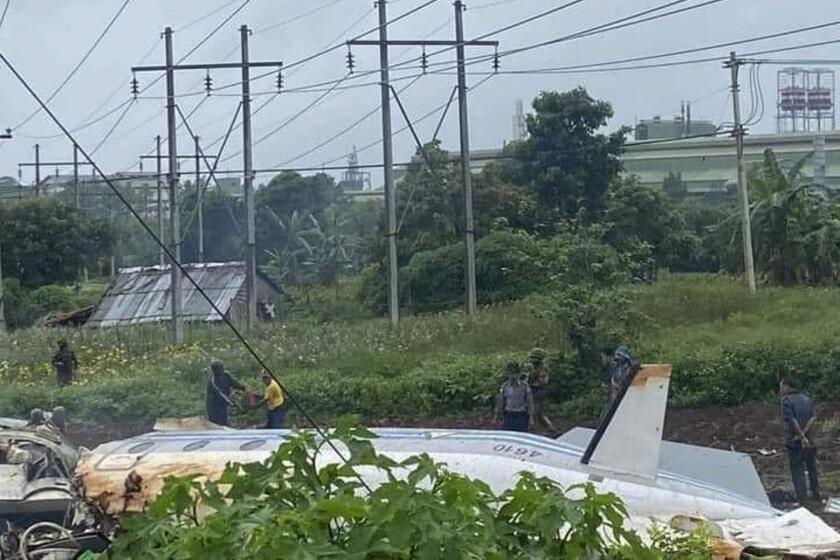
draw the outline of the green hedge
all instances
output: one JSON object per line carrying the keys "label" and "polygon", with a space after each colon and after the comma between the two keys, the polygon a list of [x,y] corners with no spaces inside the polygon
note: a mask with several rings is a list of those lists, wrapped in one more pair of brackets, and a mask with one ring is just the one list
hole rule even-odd
{"label": "green hedge", "polygon": [[[408,369],[400,373],[384,368],[369,372],[353,373],[315,368],[287,374],[283,379],[310,413],[321,420],[346,414],[356,414],[367,419],[410,417],[430,418],[490,413],[504,362],[511,356],[499,353],[491,355],[446,354],[414,363],[408,359],[401,364]],[[731,406],[749,402],[774,400],[780,377],[791,376],[800,380],[806,391],[819,401],[839,401],[840,393],[836,380],[840,348],[767,343],[724,347],[717,351],[687,355],[673,361],[674,371],[671,386],[670,405],[680,407]],[[96,422],[108,419],[130,422],[161,416],[184,416],[202,413],[204,404],[204,371],[197,369],[175,373],[149,371],[132,379],[122,379],[61,389],[13,386],[0,395],[0,415],[24,416],[33,407],[65,405],[75,420]],[[553,355],[551,361],[553,372],[551,409],[555,414],[594,415],[601,411],[606,398],[604,373],[599,371],[581,372],[563,355]],[[254,388],[260,387],[256,378],[246,377],[245,381]],[[252,411],[247,417],[256,422],[262,414]]]}

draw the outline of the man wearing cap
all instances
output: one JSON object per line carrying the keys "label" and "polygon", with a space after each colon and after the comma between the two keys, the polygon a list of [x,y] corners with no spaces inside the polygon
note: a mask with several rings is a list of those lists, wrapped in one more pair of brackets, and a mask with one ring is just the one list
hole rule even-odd
{"label": "man wearing cap", "polygon": [[262,380],[265,387],[263,398],[253,405],[255,408],[264,405],[267,407],[267,418],[266,429],[281,429],[286,412],[285,399],[281,388],[268,371],[263,370],[262,376]]}
{"label": "man wearing cap", "polygon": [[534,404],[534,420],[550,430],[556,429],[553,424],[547,416],[545,412],[545,406],[548,396],[549,370],[545,363],[547,355],[546,351],[540,348],[533,348],[529,354],[530,365],[528,378],[532,393]]}
{"label": "man wearing cap", "polygon": [[207,383],[206,402],[206,411],[208,420],[213,423],[222,426],[229,426],[228,413],[228,407],[234,404],[231,399],[231,392],[235,389],[241,391],[245,391],[246,387],[224,369],[223,363],[219,360],[213,360],[211,363],[211,372]]}
{"label": "man wearing cap", "polygon": [[511,361],[506,364],[505,370],[508,378],[501,386],[497,401],[494,419],[496,424],[502,416],[504,420],[503,426],[505,430],[527,432],[534,424],[534,402],[532,392],[527,380],[522,379],[521,365],[515,361]]}
{"label": "man wearing cap", "polygon": [[608,370],[611,390],[610,403],[614,401],[626,380],[630,378],[637,368],[637,364],[630,354],[628,349],[623,345],[619,345],[613,350],[609,348],[603,350],[601,353],[602,362]]}

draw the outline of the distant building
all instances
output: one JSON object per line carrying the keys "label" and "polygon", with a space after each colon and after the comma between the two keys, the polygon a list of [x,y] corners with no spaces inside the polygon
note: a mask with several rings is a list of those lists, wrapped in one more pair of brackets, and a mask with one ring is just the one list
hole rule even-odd
{"label": "distant building", "polygon": [[[112,283],[97,305],[86,326],[91,327],[106,327],[168,321],[171,317],[171,294],[169,265],[121,269]],[[187,272],[229,320],[236,322],[244,321],[247,312],[245,297],[245,265],[241,262],[224,262],[220,263],[194,263],[184,265]],[[185,280],[182,284],[182,317],[185,322],[218,322],[223,319],[198,292],[192,284]],[[264,320],[272,319],[275,314],[274,302],[282,296],[282,290],[258,271],[257,280],[257,298],[260,318]]]}
{"label": "distant building", "polygon": [[682,138],[701,135],[712,135],[716,133],[718,128],[713,122],[705,120],[691,120],[691,104],[684,101],[681,105],[681,114],[670,120],[663,120],[659,115],[647,120],[641,120],[634,128],[634,138],[638,141],[649,140]]}
{"label": "distant building", "polygon": [[[233,198],[244,198],[244,191],[242,187],[240,177],[225,177],[217,176],[216,179],[218,186],[222,193]],[[217,183],[215,181],[211,183],[210,187]]]}
{"label": "distant building", "polygon": [[[682,182],[686,195],[723,195],[734,192],[737,182],[736,150],[734,137],[695,138],[661,143],[632,142],[627,144],[622,159],[625,175],[637,176],[642,185],[660,190],[669,176]],[[765,151],[770,148],[783,163],[792,164],[804,157],[815,152],[815,147],[824,142],[823,157],[816,158],[803,168],[803,176],[809,181],[816,177],[828,192],[840,192],[840,130],[819,135],[811,134],[781,134],[749,135],[745,137],[745,157],[748,167],[761,162]]]}

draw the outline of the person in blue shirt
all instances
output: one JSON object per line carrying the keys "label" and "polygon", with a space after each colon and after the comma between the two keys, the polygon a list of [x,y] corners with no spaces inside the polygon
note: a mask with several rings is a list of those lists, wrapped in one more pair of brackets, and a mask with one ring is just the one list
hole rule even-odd
{"label": "person in blue shirt", "polygon": [[813,438],[816,416],[811,399],[800,391],[798,384],[790,378],[785,378],[780,381],[779,391],[782,401],[782,412],[784,427],[785,445],[789,459],[789,463],[795,491],[798,502],[802,505],[807,502],[808,494],[806,484],[806,471],[812,499],[820,502],[819,479],[816,457],[817,451]]}

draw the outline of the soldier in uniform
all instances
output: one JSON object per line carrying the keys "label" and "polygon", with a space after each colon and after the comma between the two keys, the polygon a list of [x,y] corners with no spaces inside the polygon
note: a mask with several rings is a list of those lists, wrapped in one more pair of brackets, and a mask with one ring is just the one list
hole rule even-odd
{"label": "soldier in uniform", "polygon": [[547,355],[546,351],[540,348],[533,348],[529,354],[530,365],[528,379],[532,392],[534,403],[534,418],[536,422],[553,431],[555,427],[545,413],[545,407],[548,396],[549,372],[548,368],[545,362]]}
{"label": "soldier in uniform", "polygon": [[209,421],[221,426],[229,426],[228,411],[228,407],[234,404],[231,398],[231,394],[232,390],[246,391],[246,387],[228,372],[225,369],[223,363],[219,360],[213,360],[211,363],[211,372],[207,383],[206,404],[206,409],[207,417]]}
{"label": "soldier in uniform", "polygon": [[55,370],[59,386],[63,387],[69,385],[74,380],[75,372],[78,367],[78,362],[74,352],[69,346],[66,340],[63,339],[58,342],[58,352],[53,356],[52,363]]}

